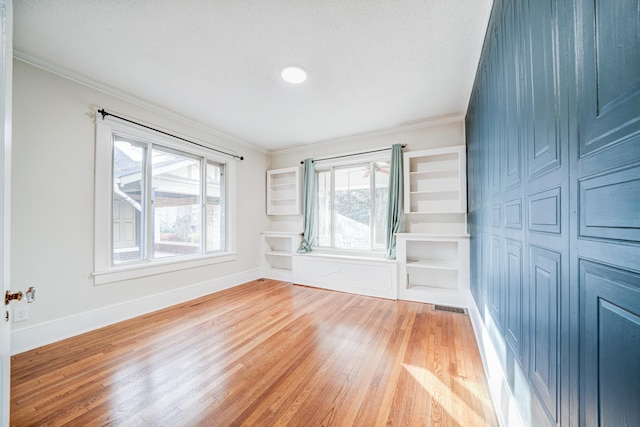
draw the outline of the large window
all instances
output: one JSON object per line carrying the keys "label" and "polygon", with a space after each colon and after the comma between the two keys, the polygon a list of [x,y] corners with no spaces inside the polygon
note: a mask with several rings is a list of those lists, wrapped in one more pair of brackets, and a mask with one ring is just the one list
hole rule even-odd
{"label": "large window", "polygon": [[382,160],[342,165],[325,166],[321,164],[316,166],[317,192],[317,237],[316,246],[323,248],[347,249],[372,251],[385,249],[389,172],[389,162]]}
{"label": "large window", "polygon": [[[123,267],[128,271],[137,268],[156,268],[149,274],[179,268],[174,262],[184,262],[184,268],[227,260],[233,251],[232,209],[229,179],[234,169],[232,161],[206,149],[161,137],[150,132],[109,121],[97,123],[96,160],[96,283],[112,281],[101,277],[115,272],[114,280],[145,275],[146,273],[122,275]],[[155,267],[173,263],[172,268],[163,270]]]}
{"label": "large window", "polygon": [[119,134],[114,134],[113,151],[113,171],[112,262],[116,264],[225,250],[224,205],[224,165],[209,160],[205,157],[198,156],[142,141],[135,140]]}

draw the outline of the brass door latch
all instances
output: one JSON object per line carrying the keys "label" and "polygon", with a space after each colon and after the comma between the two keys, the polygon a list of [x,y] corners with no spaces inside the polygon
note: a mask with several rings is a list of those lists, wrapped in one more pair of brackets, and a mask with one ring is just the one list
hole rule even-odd
{"label": "brass door latch", "polygon": [[19,301],[22,299],[23,295],[22,291],[19,291],[15,293],[10,293],[10,291],[6,291],[5,296],[5,305],[9,304],[11,300],[15,300]]}

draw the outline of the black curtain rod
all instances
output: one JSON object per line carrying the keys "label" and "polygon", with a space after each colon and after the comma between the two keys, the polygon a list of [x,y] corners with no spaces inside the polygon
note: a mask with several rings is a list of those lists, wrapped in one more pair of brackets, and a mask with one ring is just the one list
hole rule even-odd
{"label": "black curtain rod", "polygon": [[171,137],[184,141],[197,146],[230,156],[233,158],[237,158],[244,161],[244,157],[225,152],[181,137],[149,126],[114,114],[106,112],[103,108],[97,111],[102,115],[103,121],[106,116],[111,116],[116,118],[136,125]]}
{"label": "black curtain rod", "polygon": [[[372,153],[390,150],[393,147],[388,147],[390,148],[386,148],[368,151],[338,156],[321,158],[319,159],[313,159],[312,162],[314,162],[317,160],[328,160],[347,157],[359,155]],[[404,148],[408,145],[404,144],[400,148]],[[299,163],[304,164],[304,160]]]}

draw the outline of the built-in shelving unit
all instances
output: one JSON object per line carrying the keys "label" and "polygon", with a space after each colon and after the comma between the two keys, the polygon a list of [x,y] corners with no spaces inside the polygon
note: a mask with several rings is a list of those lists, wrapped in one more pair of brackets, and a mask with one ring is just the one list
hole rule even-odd
{"label": "built-in shelving unit", "polygon": [[404,153],[405,200],[404,213],[461,213],[467,211],[466,196],[466,146],[455,146],[443,148]]}
{"label": "built-in shelving unit", "polygon": [[262,239],[262,252],[263,256],[262,263],[262,276],[267,278],[292,281],[292,258],[299,246],[302,239],[302,234],[293,232],[266,231],[261,233]]}
{"label": "built-in shelving unit", "polygon": [[289,168],[270,170],[267,171],[267,215],[297,215],[301,213],[301,188],[300,167],[291,167]]}
{"label": "built-in shelving unit", "polygon": [[466,232],[467,195],[466,190],[466,145],[448,147],[404,153],[404,209],[411,232],[397,234],[397,245],[396,254],[399,266],[398,298],[416,301],[458,306],[468,306],[470,301],[469,280],[469,236]]}
{"label": "built-in shelving unit", "polygon": [[399,262],[400,274],[398,297],[404,299],[442,304],[463,305],[469,296],[469,235],[464,234],[456,235],[443,235],[408,233],[397,233],[397,258]]}

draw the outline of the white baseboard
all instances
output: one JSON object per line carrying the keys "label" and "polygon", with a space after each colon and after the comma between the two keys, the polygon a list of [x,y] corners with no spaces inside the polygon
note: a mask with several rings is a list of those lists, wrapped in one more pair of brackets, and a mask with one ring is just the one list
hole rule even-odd
{"label": "white baseboard", "polygon": [[289,282],[293,282],[293,275],[292,270],[279,269],[269,268],[262,268],[262,277],[268,279],[284,281]]}
{"label": "white baseboard", "polygon": [[398,299],[411,301],[464,308],[468,308],[474,304],[473,299],[470,292],[466,289],[458,290],[438,289],[434,288],[430,289],[424,288],[426,289],[400,289]]}
{"label": "white baseboard", "polygon": [[518,408],[515,396],[513,394],[503,370],[497,350],[494,346],[490,337],[490,332],[483,322],[474,299],[473,298],[468,308],[470,318],[483,363],[493,403],[500,426],[505,427],[517,427],[529,425],[524,420]]}
{"label": "white baseboard", "polygon": [[13,355],[68,338],[135,317],[226,289],[260,278],[261,274],[260,268],[244,272],[214,279],[133,300],[120,303],[46,322],[11,332],[11,354]]}

